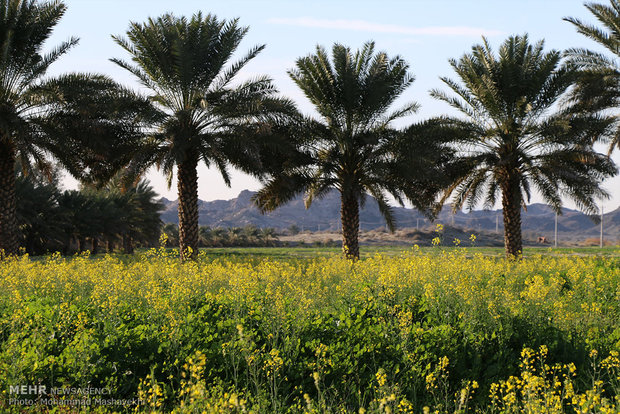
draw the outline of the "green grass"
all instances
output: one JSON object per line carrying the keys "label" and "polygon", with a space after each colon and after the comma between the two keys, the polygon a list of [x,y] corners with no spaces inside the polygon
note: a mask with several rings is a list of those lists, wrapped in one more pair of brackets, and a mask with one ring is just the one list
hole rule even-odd
{"label": "green grass", "polygon": [[[200,250],[211,258],[237,258],[244,257],[261,259],[260,258],[279,260],[283,259],[300,258],[328,257],[341,254],[341,249],[337,247],[316,247],[255,247],[205,248]],[[528,247],[524,249],[524,257],[543,256],[583,256],[620,257],[620,247],[614,246],[607,246],[602,248],[596,247]],[[419,247],[420,251],[425,254],[436,255],[458,250],[464,252],[468,257],[477,254],[492,257],[504,257],[505,252],[503,247],[452,247],[441,246],[437,247]],[[413,247],[409,248],[402,246],[362,246],[359,251],[362,259],[380,254],[386,256],[396,256],[411,251]]]}

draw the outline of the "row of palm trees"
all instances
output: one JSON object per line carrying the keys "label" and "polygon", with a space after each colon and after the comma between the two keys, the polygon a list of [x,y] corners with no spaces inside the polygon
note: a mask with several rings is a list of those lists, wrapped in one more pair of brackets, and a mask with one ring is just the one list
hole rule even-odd
{"label": "row of palm trees", "polygon": [[[272,247],[278,245],[278,234],[274,228],[259,228],[253,225],[248,225],[243,227],[231,227],[225,228],[221,227],[199,226],[199,234],[198,247]],[[174,223],[169,223],[164,226],[162,230],[166,235],[165,247],[175,247],[179,245],[179,227]]]}
{"label": "row of palm trees", "polygon": [[51,182],[34,174],[27,176],[18,173],[16,181],[17,221],[19,227],[20,247],[33,256],[58,251],[67,254],[89,250],[93,254],[120,250],[130,255],[136,246],[145,247],[158,245],[163,223],[159,217],[164,207],[157,199],[157,195],[144,179],[128,188],[122,188],[118,179],[113,180],[101,189],[85,187],[79,190],[69,190],[63,191],[59,189],[59,174],[55,173]]}
{"label": "row of palm trees", "polygon": [[[169,186],[176,173],[179,199],[179,241],[182,260],[196,255],[199,241],[197,167],[200,162],[218,169],[226,183],[230,183],[230,165],[262,179],[264,186],[254,200],[262,211],[273,210],[303,192],[308,205],[334,188],[340,192],[344,255],[350,258],[358,258],[359,209],[368,193],[375,197],[390,229],[395,228],[388,196],[402,204],[408,202],[431,216],[449,199],[455,209],[503,203],[506,255],[517,258],[522,251],[520,211],[535,190],[559,213],[563,196],[572,198],[585,212],[595,213],[595,200],[609,195],[599,187],[602,180],[618,173],[613,161],[593,149],[595,142],[608,141],[610,150],[620,145],[618,122],[607,109],[618,107],[620,94],[620,70],[614,60],[587,50],[545,51],[543,41],[531,44],[527,36],[510,36],[495,53],[486,39],[462,57],[450,61],[458,79],[442,78],[449,91],[435,90],[430,94],[462,112],[460,117],[439,116],[404,128],[394,128],[394,121],[416,112],[418,105],[412,102],[394,110],[393,104],[414,80],[407,63],[400,57],[376,51],[372,41],[357,51],[336,43],[329,52],[322,47],[297,60],[289,75],[316,109],[317,117],[302,116],[293,102],[280,96],[269,77],[258,77],[239,84],[233,82],[239,71],[265,47],[257,46],[236,62],[229,62],[249,28],[199,12],[190,18],[168,14],[130,25],[126,35],[113,37],[131,58],[111,60],[134,75],[149,94],[143,97],[102,75],[72,74],[52,79],[44,75],[51,64],[78,42],[74,38],[43,55],[41,47],[66,10],[64,4],[22,0],[0,0],[0,248],[10,254],[18,252],[14,167],[18,158],[26,171],[32,166],[46,172],[51,154],[80,181],[102,185],[124,167],[126,183],[137,180],[154,164],[167,175]],[[610,5],[587,4],[604,29],[569,18],[578,30],[619,55],[620,2],[612,0]]]}

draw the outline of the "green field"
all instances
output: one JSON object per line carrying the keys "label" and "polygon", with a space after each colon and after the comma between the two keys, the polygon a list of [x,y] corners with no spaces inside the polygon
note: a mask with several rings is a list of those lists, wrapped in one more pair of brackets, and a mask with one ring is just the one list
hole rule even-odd
{"label": "green field", "polygon": [[[278,259],[303,258],[326,257],[340,254],[341,247],[276,247],[234,248],[208,248],[202,249],[203,253],[212,258],[225,257],[244,257]],[[524,253],[524,257],[529,257],[541,255],[548,256],[578,256],[583,255],[620,258],[620,247],[612,247],[606,246],[602,248],[598,247],[526,247]],[[386,256],[400,255],[411,251],[413,247],[409,248],[402,246],[363,246],[361,250],[361,258],[367,258],[379,254]],[[505,251],[503,247],[459,247],[458,250],[467,256],[480,255],[499,258],[504,257]],[[419,247],[420,252],[431,255],[437,255],[454,251],[455,247]]]}
{"label": "green field", "polygon": [[[131,256],[26,257],[0,263],[0,411],[62,412],[82,410],[102,412],[410,412],[516,412],[619,412],[620,360],[620,248],[557,249],[528,249],[522,262],[504,261],[502,248],[363,248],[359,263],[340,259],[338,249],[310,248],[204,249],[196,262],[180,263],[174,250],[154,249]],[[20,385],[45,386],[46,393],[15,394]],[[84,390],[104,390],[110,404],[106,405],[95,395],[83,395]],[[67,394],[50,396],[50,389],[72,389]]]}

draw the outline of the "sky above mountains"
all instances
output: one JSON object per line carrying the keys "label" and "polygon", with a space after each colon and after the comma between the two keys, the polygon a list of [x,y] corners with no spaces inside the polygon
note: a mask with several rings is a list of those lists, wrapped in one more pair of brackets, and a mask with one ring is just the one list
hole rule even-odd
{"label": "sky above mountains", "polygon": [[[313,52],[317,44],[330,48],[335,41],[356,49],[369,40],[375,40],[378,50],[386,51],[390,55],[400,55],[408,61],[416,80],[399,102],[417,101],[421,106],[417,114],[403,120],[402,125],[438,115],[452,113],[447,104],[432,99],[427,92],[435,88],[447,90],[439,79],[440,75],[455,78],[447,59],[457,58],[467,52],[485,36],[496,49],[508,35],[528,33],[532,42],[545,38],[546,49],[565,49],[571,47],[584,47],[601,51],[595,43],[578,34],[571,24],[563,21],[563,17],[577,17],[588,22],[595,22],[581,0],[450,0],[318,1],[306,2],[296,1],[180,0],[175,2],[158,0],[64,0],[69,9],[48,43],[50,47],[71,36],[80,37],[80,44],[52,66],[52,74],[76,71],[105,73],[123,84],[140,89],[130,74],[108,60],[113,57],[127,59],[121,48],[112,41],[111,35],[124,35],[130,21],[141,22],[168,12],[188,16],[198,11],[215,14],[222,19],[238,18],[241,25],[251,27],[239,50],[241,56],[254,45],[267,44],[266,49],[247,65],[239,77],[240,81],[258,75],[266,74],[272,77],[282,94],[295,100],[304,113],[313,113],[310,104],[285,73],[294,66],[295,59]],[[231,199],[244,189],[256,190],[261,186],[258,181],[240,172],[233,172],[232,187],[227,188],[217,171],[207,169],[204,165],[199,168],[199,196],[201,200]],[[157,192],[166,198],[176,199],[176,182],[169,191],[162,174],[153,169],[147,176]],[[617,208],[620,203],[620,176],[605,182],[605,186],[612,194],[613,198],[602,203],[606,211]],[[75,181],[68,177],[65,181],[66,187],[76,187]],[[620,154],[618,150],[613,157],[620,164]]]}

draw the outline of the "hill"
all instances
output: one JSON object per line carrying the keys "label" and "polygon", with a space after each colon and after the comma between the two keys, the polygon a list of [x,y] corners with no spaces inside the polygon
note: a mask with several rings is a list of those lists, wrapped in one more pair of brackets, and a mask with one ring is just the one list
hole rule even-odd
{"label": "hill", "polygon": [[[240,227],[250,225],[280,229],[285,229],[295,225],[302,231],[338,231],[340,224],[340,198],[336,191],[330,192],[325,198],[315,201],[309,209],[304,208],[303,198],[299,197],[273,212],[262,215],[252,203],[253,191],[244,190],[236,198],[229,200],[199,201],[199,224],[214,227]],[[442,223],[465,229],[492,232],[503,230],[501,210],[476,210],[469,212],[460,211],[453,215],[449,206],[444,206],[435,223]],[[579,240],[598,237],[601,228],[590,217],[576,210],[565,208],[562,215],[558,217],[558,233],[564,238]],[[522,214],[522,225],[524,233],[531,237],[546,236],[550,241],[553,237],[555,222],[555,213],[545,204],[530,204]],[[394,214],[399,228],[423,228],[435,225],[416,210],[394,206]],[[360,213],[360,225],[362,230],[367,231],[382,228],[385,224],[381,216],[375,199],[369,195]],[[620,208],[604,214],[605,236],[613,240],[620,239]],[[162,203],[166,206],[161,219],[166,223],[178,223],[177,210],[177,201],[162,198]]]}

